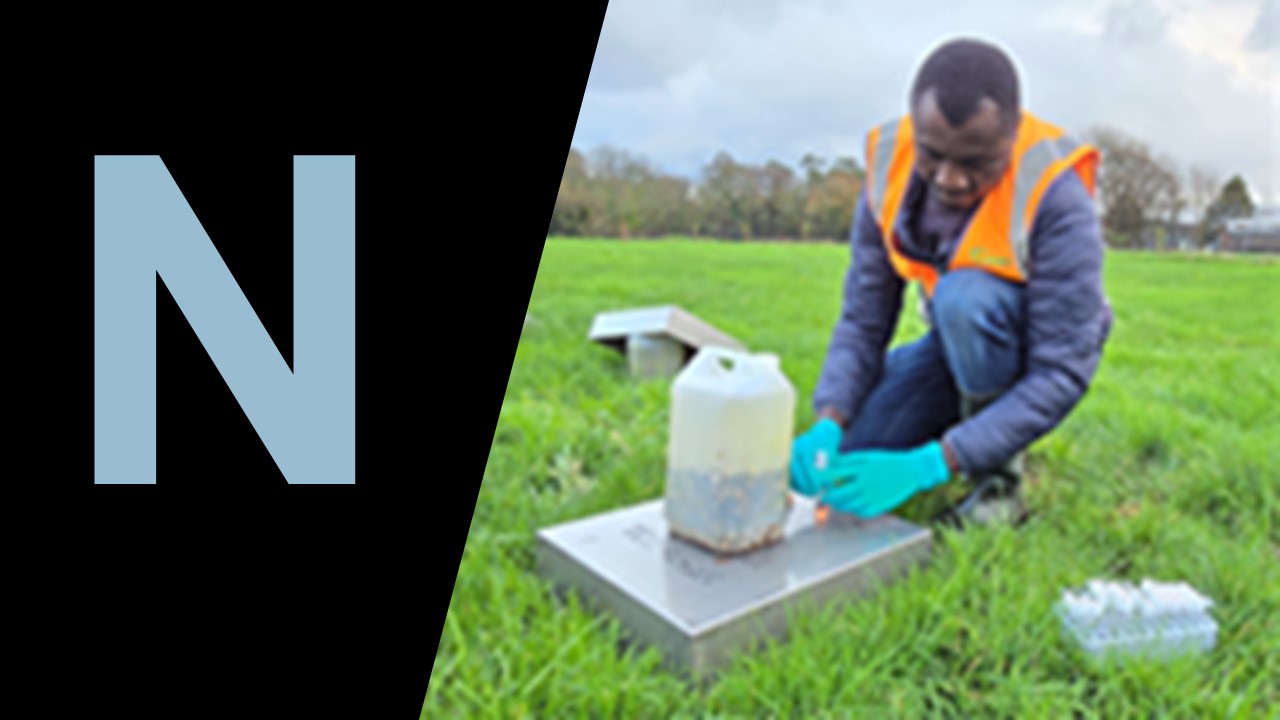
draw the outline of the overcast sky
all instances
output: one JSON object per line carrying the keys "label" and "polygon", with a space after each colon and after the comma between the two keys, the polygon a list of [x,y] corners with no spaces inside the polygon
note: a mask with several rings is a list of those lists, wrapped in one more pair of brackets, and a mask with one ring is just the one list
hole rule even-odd
{"label": "overcast sky", "polygon": [[1263,204],[1280,205],[1280,0],[1047,0],[1038,2],[926,0],[914,2],[835,0],[610,0],[572,144],[587,152],[605,143],[641,156],[667,172],[694,178],[719,150],[753,164],[776,159],[796,169],[804,153],[862,158],[861,138],[872,125],[906,111],[906,94],[916,69],[932,46],[961,34],[993,41],[1010,53],[1019,71],[1025,107],[1077,134],[1096,124],[1108,124],[1132,134],[1184,167],[1196,163],[1217,172],[1222,180],[1239,172]]}

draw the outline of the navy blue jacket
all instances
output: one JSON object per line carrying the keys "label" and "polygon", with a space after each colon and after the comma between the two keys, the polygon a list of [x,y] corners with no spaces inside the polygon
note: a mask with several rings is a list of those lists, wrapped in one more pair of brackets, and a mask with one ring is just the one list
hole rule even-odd
{"label": "navy blue jacket", "polygon": [[[1076,174],[1068,172],[1055,181],[1046,192],[1031,230],[1028,276],[1023,295],[1026,323],[1024,376],[984,412],[947,430],[943,439],[954,452],[964,473],[992,469],[1057,426],[1080,401],[1092,381],[1114,318],[1101,284],[1104,246],[1100,223],[1092,200]],[[855,417],[879,375],[903,305],[906,285],[890,264],[881,233],[861,193],[851,230],[852,261],[845,278],[842,313],[836,324],[813,399],[814,411],[831,406],[850,419]],[[913,227],[916,221],[905,211],[899,219],[900,227]],[[918,191],[920,180],[913,172],[912,191]]]}

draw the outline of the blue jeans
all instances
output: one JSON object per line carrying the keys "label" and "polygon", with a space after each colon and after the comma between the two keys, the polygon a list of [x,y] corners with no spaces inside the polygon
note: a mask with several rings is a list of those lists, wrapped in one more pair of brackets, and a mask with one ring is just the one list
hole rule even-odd
{"label": "blue jeans", "polygon": [[880,378],[845,433],[840,450],[871,449],[907,449],[938,438],[960,419],[960,393],[981,401],[997,396],[1013,384],[1023,370],[1023,332],[1025,324],[1021,287],[980,270],[966,269],[947,272],[937,283],[931,305],[933,326],[923,338],[888,352]]}

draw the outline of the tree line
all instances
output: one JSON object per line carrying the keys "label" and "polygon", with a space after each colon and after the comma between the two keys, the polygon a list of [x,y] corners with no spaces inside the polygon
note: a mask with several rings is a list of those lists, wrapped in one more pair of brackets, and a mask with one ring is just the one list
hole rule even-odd
{"label": "tree line", "polygon": [[802,173],[775,159],[760,165],[739,162],[726,152],[719,152],[704,169],[698,182],[658,171],[647,160],[606,145],[588,155],[574,147],[569,153],[549,227],[549,235],[632,238],[677,235],[745,240],[758,239],[839,239],[848,237],[854,205],[863,183],[864,171],[853,158],[838,158],[830,163],[811,154],[801,159]]}
{"label": "tree line", "polygon": [[1098,146],[1103,156],[1099,177],[1099,200],[1102,222],[1110,244],[1119,247],[1164,249],[1177,239],[1195,247],[1203,247],[1217,239],[1227,220],[1252,216],[1256,207],[1244,179],[1236,174],[1224,182],[1213,172],[1198,165],[1183,169],[1169,155],[1156,153],[1146,143],[1114,127],[1100,126],[1089,130],[1085,139]]}
{"label": "tree line", "polygon": [[[865,178],[864,168],[853,157],[837,157],[832,162],[810,153],[801,158],[797,169],[775,159],[762,164],[743,163],[722,150],[702,169],[697,181],[662,172],[644,158],[609,145],[587,153],[572,147],[566,162],[549,227],[548,235],[622,238],[684,236],[744,240],[760,239],[845,241],[849,235],[853,212]],[[1099,206],[1109,243],[1119,248],[1165,247],[1176,241],[1201,247],[1214,240],[1227,219],[1252,216],[1254,205],[1244,180],[1237,174],[1224,183],[1213,173],[1197,165],[1183,171],[1169,156],[1156,154],[1148,145],[1118,129],[1104,126],[1091,129],[1084,138],[1098,146],[1104,156],[1099,178]]]}

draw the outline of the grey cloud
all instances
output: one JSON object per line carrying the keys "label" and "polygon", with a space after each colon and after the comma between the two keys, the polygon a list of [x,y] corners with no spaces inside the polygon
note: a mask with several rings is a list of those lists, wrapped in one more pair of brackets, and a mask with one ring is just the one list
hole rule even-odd
{"label": "grey cloud", "polygon": [[1159,7],[1149,0],[1119,0],[1109,6],[1104,15],[1104,37],[1122,46],[1159,42],[1164,38],[1170,17]]}
{"label": "grey cloud", "polygon": [[782,12],[809,7],[819,7],[831,12],[845,5],[838,0],[757,0],[611,0],[597,49],[589,85],[601,91],[632,91],[658,87],[694,66],[700,59],[714,59],[720,49],[742,39],[767,34],[778,21]]}
{"label": "grey cloud", "polygon": [[687,69],[705,53],[707,35],[715,30],[716,24],[712,18],[700,18],[697,13],[686,12],[680,0],[611,0],[601,31],[588,85],[588,91],[619,92],[659,87],[671,77]]}
{"label": "grey cloud", "polygon": [[689,8],[692,14],[700,19],[713,21],[726,20],[736,23],[747,29],[757,31],[767,30],[778,19],[779,0],[703,0],[695,3]]}
{"label": "grey cloud", "polygon": [[1258,17],[1244,43],[1246,50],[1261,52],[1270,51],[1275,52],[1280,50],[1280,0],[1261,0],[1261,5]]}
{"label": "grey cloud", "polygon": [[610,48],[599,53],[593,62],[588,89],[608,91],[622,91],[642,89],[658,85],[668,76],[669,69],[650,62],[646,59],[616,48]]}
{"label": "grey cloud", "polygon": [[[1147,17],[1151,2],[1107,4],[1099,17],[1107,31],[1099,38],[1062,25],[1060,18],[1087,17],[1088,8],[1073,0],[1029,4],[990,1],[959,4],[934,0],[874,6],[829,1],[769,3],[740,11],[703,0],[613,0],[574,142],[582,148],[605,142],[637,150],[669,171],[692,176],[721,149],[744,161],[759,162],[775,158],[794,165],[805,152],[862,157],[861,137],[873,124],[906,110],[906,92],[915,71],[933,45],[961,34],[986,38],[1009,50],[1019,70],[1028,107],[1076,133],[1104,123],[1126,130],[1185,166],[1201,162],[1225,175],[1244,172],[1258,192],[1268,180],[1268,165],[1278,161],[1267,149],[1272,117],[1266,96],[1234,85],[1227,66],[1182,51],[1165,32],[1172,16]],[[1121,37],[1143,37],[1145,42],[1118,42]],[[1269,190],[1280,201],[1280,186]]]}

